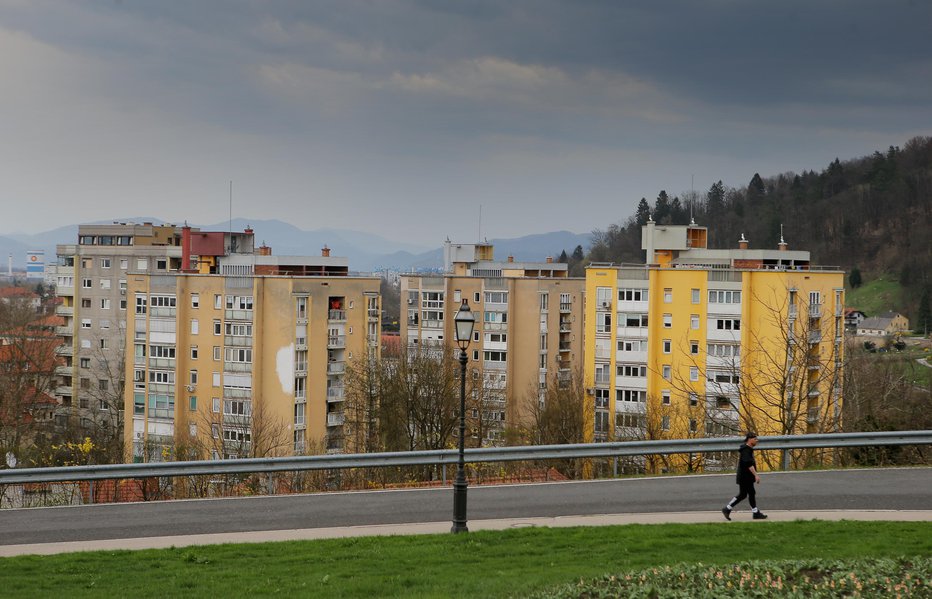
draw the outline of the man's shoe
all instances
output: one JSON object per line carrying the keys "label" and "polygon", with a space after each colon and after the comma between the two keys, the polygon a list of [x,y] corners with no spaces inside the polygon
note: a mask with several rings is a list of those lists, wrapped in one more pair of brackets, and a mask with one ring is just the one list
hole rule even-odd
{"label": "man's shoe", "polygon": [[731,511],[729,508],[725,507],[721,510],[726,520],[731,521],[730,515]]}
{"label": "man's shoe", "polygon": [[754,518],[752,519],[767,519],[768,516],[764,514],[761,512],[754,512],[752,517]]}

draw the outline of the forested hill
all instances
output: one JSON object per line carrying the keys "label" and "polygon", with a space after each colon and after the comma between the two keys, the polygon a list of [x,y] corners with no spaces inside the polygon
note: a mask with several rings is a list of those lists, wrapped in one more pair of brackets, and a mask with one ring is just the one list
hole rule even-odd
{"label": "forested hill", "polygon": [[584,261],[643,262],[643,253],[640,248],[640,228],[650,214],[659,224],[688,224],[691,210],[696,223],[708,227],[710,248],[736,247],[742,232],[749,240],[752,248],[777,247],[782,223],[784,237],[791,249],[810,250],[813,264],[839,266],[849,272],[856,267],[866,276],[893,275],[907,288],[919,293],[932,283],[932,137],[915,137],[900,147],[875,152],[870,156],[843,161],[837,159],[818,172],[786,173],[771,177],[751,176],[746,187],[728,187],[720,181],[703,194],[686,194],[682,197],[670,197],[662,190],[652,203],[643,197],[636,212],[624,222],[593,232],[592,246]]}

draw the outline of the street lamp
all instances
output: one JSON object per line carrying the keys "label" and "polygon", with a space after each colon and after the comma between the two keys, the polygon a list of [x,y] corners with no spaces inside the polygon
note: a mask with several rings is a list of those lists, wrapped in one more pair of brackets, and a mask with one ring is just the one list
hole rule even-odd
{"label": "street lamp", "polygon": [[455,533],[468,532],[467,523],[467,489],[468,485],[465,473],[464,444],[465,440],[465,387],[467,359],[467,349],[472,337],[475,323],[475,318],[469,307],[467,299],[463,299],[461,307],[454,317],[455,329],[455,339],[460,351],[459,359],[461,368],[460,393],[460,413],[458,459],[458,467],[453,486],[454,492],[454,514],[451,532]]}

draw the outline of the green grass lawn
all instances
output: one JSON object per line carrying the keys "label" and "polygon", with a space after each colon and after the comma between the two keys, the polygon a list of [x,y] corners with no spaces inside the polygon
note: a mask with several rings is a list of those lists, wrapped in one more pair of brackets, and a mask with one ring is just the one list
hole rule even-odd
{"label": "green grass lawn", "polygon": [[885,275],[865,282],[856,289],[847,289],[845,300],[845,306],[849,308],[855,308],[864,312],[870,317],[876,316],[881,313],[889,311],[901,311],[902,287],[894,275]]}
{"label": "green grass lawn", "polygon": [[558,585],[617,572],[684,562],[722,565],[750,559],[841,559],[870,557],[929,556],[932,552],[932,523],[799,521],[704,524],[639,525],[567,528],[530,528],[451,535],[376,537],[260,544],[234,544],[160,550],[79,553],[48,556],[28,556],[0,559],[0,576],[2,597],[231,597],[271,595],[313,597],[497,597],[522,596]]}

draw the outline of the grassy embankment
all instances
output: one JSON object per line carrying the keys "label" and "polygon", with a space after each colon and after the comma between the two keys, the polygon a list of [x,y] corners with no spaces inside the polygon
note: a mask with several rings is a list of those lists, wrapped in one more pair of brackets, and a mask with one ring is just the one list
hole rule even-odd
{"label": "grassy embankment", "polygon": [[796,521],[676,525],[639,525],[562,529],[528,528],[498,532],[400,537],[376,537],[260,544],[237,544],[141,551],[97,552],[0,559],[0,577],[3,597],[179,597],[204,596],[423,597],[498,597],[519,596],[601,575],[681,563],[724,565],[753,558],[775,560],[872,558],[932,555],[932,522],[912,523]]}

